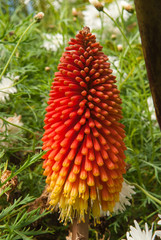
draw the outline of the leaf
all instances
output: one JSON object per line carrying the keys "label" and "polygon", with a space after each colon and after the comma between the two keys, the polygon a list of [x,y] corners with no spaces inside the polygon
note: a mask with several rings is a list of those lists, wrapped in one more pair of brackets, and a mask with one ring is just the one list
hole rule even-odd
{"label": "leaf", "polygon": [[12,214],[12,215],[16,213],[16,212],[20,210],[21,209],[15,209],[21,205],[27,204],[28,203],[34,200],[34,198],[29,196],[28,194],[24,199],[21,200],[21,196],[18,200],[15,200],[13,204],[6,208],[2,210],[2,212],[0,214],[0,222],[3,218],[8,217],[9,217],[10,214]]}
{"label": "leaf", "polygon": [[43,154],[44,156],[44,152],[40,152],[39,154],[36,154],[32,157],[30,158],[29,156],[28,158],[22,166],[16,171],[15,172],[15,167],[12,168],[12,171],[10,176],[2,183],[0,183],[0,188],[7,182],[15,176],[16,176],[26,169],[27,168],[33,164],[37,161],[42,157]]}
{"label": "leaf", "polygon": [[[23,240],[31,240],[33,238],[29,237],[28,237],[21,232],[17,230],[13,231],[19,236],[22,237]],[[15,240],[20,238],[15,237],[14,240]]]}
{"label": "leaf", "polygon": [[5,152],[3,149],[0,153],[0,158],[2,158],[4,156]]}

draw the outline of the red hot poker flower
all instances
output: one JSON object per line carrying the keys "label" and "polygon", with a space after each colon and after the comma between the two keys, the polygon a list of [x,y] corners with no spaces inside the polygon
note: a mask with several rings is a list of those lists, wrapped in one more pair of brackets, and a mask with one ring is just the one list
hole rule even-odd
{"label": "red hot poker flower", "polygon": [[107,62],[108,58],[102,51],[102,47],[96,40],[95,36],[90,33],[89,28],[86,27],[77,34],[75,39],[71,39],[68,46],[62,56],[58,68],[59,72],[55,72],[55,78],[51,88],[45,120],[45,132],[42,139],[43,143],[43,150],[47,151],[43,157],[44,161],[43,168],[45,169],[44,173],[50,194],[50,203],[53,207],[58,206],[60,210],[60,218],[63,219],[77,216],[80,220],[84,220],[84,215],[87,211],[89,205],[90,210],[95,218],[99,218],[101,211],[108,211],[112,212],[115,203],[119,201],[119,194],[121,190],[123,179],[122,174],[125,173],[124,152],[126,148],[123,140],[125,136],[123,126],[119,121],[122,117],[121,105],[121,100],[117,89],[115,77],[111,73],[110,64]]}

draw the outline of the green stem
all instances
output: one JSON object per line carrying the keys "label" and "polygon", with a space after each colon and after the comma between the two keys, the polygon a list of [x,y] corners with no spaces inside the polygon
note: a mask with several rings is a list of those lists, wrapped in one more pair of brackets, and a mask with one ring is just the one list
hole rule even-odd
{"label": "green stem", "polygon": [[2,77],[6,71],[7,68],[13,56],[19,45],[22,40],[22,39],[24,36],[36,21],[35,18],[29,26],[28,26],[19,39],[16,45],[9,58],[0,76],[0,81]]}
{"label": "green stem", "polygon": [[141,190],[144,194],[154,201],[160,205],[161,205],[161,200],[160,200],[152,195],[147,191],[139,185],[136,183],[131,183],[126,180],[125,181],[130,185],[132,185],[136,187]]}
{"label": "green stem", "polygon": [[161,205],[161,201],[152,195],[147,191],[139,185],[135,183],[132,184],[137,187],[139,189],[146,195],[160,205]]}
{"label": "green stem", "polygon": [[121,33],[128,45],[131,51],[132,54],[133,52],[131,46],[128,40],[128,39],[124,33],[122,29],[117,22],[118,21],[113,20],[115,19],[111,17],[108,13],[103,10],[102,12],[110,18],[113,23],[117,26]]}
{"label": "green stem", "polygon": [[30,130],[26,128],[12,123],[8,121],[4,118],[0,116],[0,119],[5,122],[11,125],[24,130],[30,132],[33,136],[33,152],[35,152],[35,149],[36,137],[34,133],[35,132],[33,132]]}

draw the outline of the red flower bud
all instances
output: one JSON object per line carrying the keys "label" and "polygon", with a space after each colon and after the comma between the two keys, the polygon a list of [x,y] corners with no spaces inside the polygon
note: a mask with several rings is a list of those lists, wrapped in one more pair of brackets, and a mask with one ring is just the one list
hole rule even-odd
{"label": "red flower bud", "polygon": [[45,132],[42,139],[43,143],[43,150],[47,151],[43,157],[44,161],[43,168],[45,169],[44,173],[47,177],[46,181],[50,195],[50,204],[55,207],[57,204],[60,210],[62,219],[74,217],[76,213],[80,220],[84,220],[84,216],[89,206],[92,213],[95,218],[99,218],[100,214],[100,210],[112,212],[113,208],[118,200],[122,185],[123,179],[122,174],[125,173],[124,152],[126,148],[123,140],[125,136],[124,131],[124,126],[118,121],[122,118],[121,101],[117,87],[115,78],[111,73],[110,64],[107,62],[108,58],[102,51],[102,46],[96,40],[95,36],[91,34],[87,26],[77,34],[75,39],[71,39],[68,46],[62,56],[52,85],[45,119]]}

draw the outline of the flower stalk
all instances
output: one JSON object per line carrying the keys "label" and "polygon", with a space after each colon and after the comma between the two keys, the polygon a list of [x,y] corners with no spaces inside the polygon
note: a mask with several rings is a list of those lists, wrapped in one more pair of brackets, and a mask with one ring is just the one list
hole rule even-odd
{"label": "flower stalk", "polygon": [[72,240],[79,240],[77,239],[84,240],[88,240],[88,233],[89,229],[88,231],[89,219],[89,210],[87,214],[85,214],[85,221],[83,222],[79,222],[77,218],[75,218],[73,219],[72,234]]}

